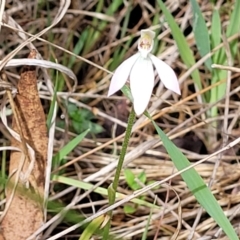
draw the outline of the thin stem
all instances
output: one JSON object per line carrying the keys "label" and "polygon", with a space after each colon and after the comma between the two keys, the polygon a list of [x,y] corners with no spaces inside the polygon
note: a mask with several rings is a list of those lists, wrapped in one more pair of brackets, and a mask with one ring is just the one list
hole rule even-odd
{"label": "thin stem", "polygon": [[[109,187],[108,189],[109,205],[113,205],[115,202],[117,189],[119,182],[121,172],[128,146],[132,130],[133,125],[135,118],[135,113],[133,109],[129,115],[128,122],[122,147],[117,166],[116,171],[113,182]],[[109,219],[104,229],[103,236],[103,240],[108,240],[109,238],[109,233],[111,224],[112,212],[113,211],[109,211],[108,216],[109,214]]]}
{"label": "thin stem", "polygon": [[115,176],[113,182],[112,186],[115,191],[117,191],[117,189],[119,181],[121,171],[125,157],[126,153],[130,138],[134,121],[135,119],[135,112],[132,110],[129,116],[128,121],[128,122],[124,139],[122,146],[122,148],[119,159],[117,167]]}

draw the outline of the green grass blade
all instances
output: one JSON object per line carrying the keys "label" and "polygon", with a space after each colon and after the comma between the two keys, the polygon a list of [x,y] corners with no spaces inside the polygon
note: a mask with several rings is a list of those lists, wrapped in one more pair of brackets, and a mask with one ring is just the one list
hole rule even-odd
{"label": "green grass blade", "polygon": [[134,5],[130,2],[127,8],[123,22],[123,26],[121,28],[120,39],[124,38],[125,37],[127,32],[130,19],[130,17],[132,10],[133,7],[131,6]]}
{"label": "green grass blade", "polygon": [[[240,0],[236,1],[233,7],[233,12],[231,13],[230,20],[228,27],[227,26],[226,36],[229,37],[235,34],[240,32],[240,19],[239,15],[240,11]],[[235,40],[229,44],[233,60],[236,56],[238,51],[238,40]],[[226,86],[227,85],[223,84],[218,87],[218,95],[219,99],[223,96],[224,96],[226,90]],[[224,48],[223,50],[222,48],[221,53],[222,53],[220,58],[218,64],[227,64],[226,60],[226,56]],[[223,76],[226,80],[227,73],[225,70],[225,74],[222,70],[221,73],[221,80],[224,78],[222,78]]]}
{"label": "green grass blade", "polygon": [[[221,21],[219,13],[219,11],[215,9],[213,12],[211,30],[211,39],[212,49],[213,49],[218,46],[221,42]],[[227,73],[228,72],[217,69],[213,69],[212,74],[211,80],[211,84],[215,84],[216,82],[225,78]],[[209,103],[213,103],[217,101],[219,97],[218,94],[218,87],[215,87],[210,90],[210,95],[208,101]],[[213,56],[212,59],[213,59],[213,63],[217,63],[223,49],[219,49]],[[211,117],[216,117],[218,113],[218,109],[215,105],[209,112]],[[216,127],[216,123],[213,123],[212,127]]]}
{"label": "green grass blade", "polygon": [[[229,37],[235,34],[240,32],[240,20],[239,16],[240,10],[240,1],[235,1],[235,4],[232,11],[229,24],[227,28],[226,36]],[[212,25],[212,41],[213,47],[217,46],[220,43],[221,39],[221,22],[219,14],[217,10],[215,10],[213,14]],[[226,84],[221,84],[221,85],[217,87],[212,89],[210,94],[210,98],[209,103],[213,103],[220,99],[224,96],[226,89]],[[222,70],[218,69],[219,70],[214,70],[212,73],[211,84],[217,83],[216,82],[227,78],[227,71]],[[213,57],[214,63],[220,64],[224,65],[227,64],[226,59],[226,54],[224,49],[222,49],[215,53]],[[237,40],[235,40],[229,44],[231,51],[233,60],[236,57],[238,48],[237,49],[237,44],[238,44]],[[213,117],[217,116],[218,112],[218,111],[217,107],[213,107],[210,112],[211,117]],[[216,128],[216,123],[215,126]]]}
{"label": "green grass blade", "polygon": [[[87,45],[84,49],[83,54],[84,55],[89,52],[92,47],[93,46],[95,45],[97,40],[101,37],[102,33],[102,32],[107,25],[107,21],[97,20],[97,32],[94,28],[94,33],[89,35],[91,37],[89,38],[88,39]],[[106,14],[109,16],[113,16],[113,15],[118,9],[121,5],[123,1],[121,0],[115,0],[117,1],[112,1],[109,6],[107,10],[106,9]]]}
{"label": "green grass blade", "polygon": [[81,240],[88,240],[93,236],[97,229],[99,229],[104,220],[104,216],[102,215],[95,219],[86,227],[81,235],[82,236],[78,239]]}
{"label": "green grass blade", "polygon": [[[112,59],[111,65],[109,66],[109,70],[112,71],[116,70],[117,66],[121,65],[120,64],[123,60],[129,47],[132,42],[132,38],[125,43],[124,47],[120,46],[118,46],[114,52]],[[129,26],[130,17],[132,9],[132,5],[131,2],[127,8],[127,9],[124,20],[123,21],[123,26],[121,29],[120,39],[124,38],[126,35],[128,29],[127,28],[128,24]]]}
{"label": "green grass blade", "polygon": [[[86,42],[87,32],[85,29],[81,34],[75,46],[74,45],[73,53],[77,55],[81,55],[80,54],[84,47],[84,45],[87,41]],[[70,59],[69,59],[67,64],[68,68],[72,68],[76,61],[76,57],[74,56],[70,56]]]}
{"label": "green grass blade", "polygon": [[[51,180],[53,181],[57,181],[58,183],[62,183],[70,186],[74,186],[81,189],[88,190],[93,189],[94,187],[94,185],[90,183],[88,183],[74,179],[58,175],[53,175]],[[160,209],[160,207],[158,206],[141,199],[135,198],[130,201],[136,204],[152,208],[156,209]],[[94,189],[93,192],[106,196],[108,196],[108,191],[106,188],[100,187],[98,187]],[[116,198],[119,199],[123,199],[127,196],[123,194],[117,192],[116,194]]]}
{"label": "green grass blade", "polygon": [[[223,230],[225,232],[229,239],[233,240],[237,240],[239,239],[233,227],[224,213],[214,196],[210,190],[206,185],[201,177],[193,167],[181,174],[182,177],[186,184],[197,200],[201,205]],[[153,120],[152,122],[168,153],[174,163],[175,167],[180,171],[190,166],[190,162],[188,160],[183,154],[169,139],[165,134],[157,125]]]}
{"label": "green grass blade", "polygon": [[[147,225],[146,226],[143,234],[141,240],[147,240],[147,237],[148,229],[150,225],[151,220],[153,211],[153,210],[152,208],[148,217]],[[156,198],[154,201],[154,204],[156,204]]]}
{"label": "green grass blade", "polygon": [[[162,43],[161,41],[154,41],[154,45],[152,51],[153,54],[156,55],[157,55],[157,54],[162,52],[161,49],[162,51],[161,47]],[[156,13],[153,19],[153,24],[152,22],[153,26],[154,26],[158,24],[159,24],[160,14],[156,12]],[[154,31],[157,37],[160,33],[160,28],[155,30]]]}
{"label": "green grass blade", "polygon": [[[202,57],[209,53],[211,51],[210,44],[210,39],[207,26],[203,16],[201,12],[201,10],[196,0],[190,0],[192,6],[193,16],[193,30],[197,47],[199,52]],[[211,65],[212,65],[212,61],[211,58],[209,58],[205,61],[205,65],[210,71],[212,70]]]}
{"label": "green grass blade", "polygon": [[115,71],[116,69],[121,63],[124,59],[126,55],[127,49],[128,51],[130,44],[131,46],[132,40],[134,38],[129,39],[124,45],[124,47],[118,47],[114,53],[112,59],[111,65],[109,66],[109,70],[111,71]]}
{"label": "green grass blade", "polygon": [[58,91],[59,85],[59,76],[57,71],[56,75],[56,79],[55,83],[54,92],[50,107],[47,117],[47,121],[46,122],[48,131],[50,129],[53,116],[55,105],[55,104],[57,100],[57,96],[56,92]]}
{"label": "green grass blade", "polygon": [[53,161],[56,163],[58,163],[72,151],[83,139],[87,134],[89,131],[89,129],[88,129],[73,139],[68,143],[53,157]]}
{"label": "green grass blade", "polygon": [[239,15],[240,11],[240,1],[238,0],[234,2],[236,3],[235,4],[233,8],[233,11],[230,18],[230,22],[227,28],[227,37],[229,37],[240,31],[240,19]]}
{"label": "green grass blade", "polygon": [[[180,55],[182,59],[186,65],[189,68],[195,64],[195,59],[193,53],[188,45],[188,44],[181,30],[175,21],[173,17],[162,1],[163,0],[157,0],[158,3],[167,21],[174,39],[175,40],[179,50]],[[202,87],[200,75],[198,70],[197,69],[191,73],[193,74],[191,75],[195,83],[199,89],[200,91],[202,88]]]}
{"label": "green grass blade", "polygon": [[[94,38],[95,32],[96,34],[96,29],[95,29],[99,24],[99,19],[95,18],[94,17],[91,23],[92,26],[94,26],[93,28],[91,27],[87,30],[88,34],[88,38],[86,40],[85,44],[85,48],[84,50],[88,49],[88,50],[90,49],[92,45],[92,41]],[[104,2],[103,0],[99,0],[97,4],[96,9],[95,11],[98,12],[102,12],[102,7],[103,9]],[[99,34],[98,35],[99,37]]]}
{"label": "green grass blade", "polygon": [[[219,13],[220,12],[216,9],[214,9],[212,18],[211,31],[211,45],[212,49],[213,49],[218,46],[221,42],[221,21]],[[213,55],[213,62],[216,62],[218,58],[219,52],[220,54],[220,50]]]}

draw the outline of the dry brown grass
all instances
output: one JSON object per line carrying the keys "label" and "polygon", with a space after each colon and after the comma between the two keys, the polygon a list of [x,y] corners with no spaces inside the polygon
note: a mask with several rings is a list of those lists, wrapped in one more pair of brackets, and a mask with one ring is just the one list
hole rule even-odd
{"label": "dry brown grass", "polygon": [[[228,104],[223,98],[215,104],[219,107],[219,115],[214,119],[204,119],[205,114],[212,105],[200,103],[194,89],[190,73],[180,58],[167,24],[153,25],[153,18],[157,10],[147,1],[133,1],[128,28],[125,35],[120,37],[124,18],[128,11],[127,5],[122,4],[112,17],[103,11],[99,15],[95,12],[98,1],[72,1],[69,10],[65,12],[59,23],[46,31],[40,38],[23,47],[9,58],[22,58],[27,56],[29,49],[36,48],[44,60],[56,59],[59,64],[68,65],[71,55],[78,40],[86,29],[97,32],[102,20],[106,21],[106,27],[99,32],[98,40],[88,49],[83,46],[81,53],[74,61],[72,68],[78,79],[78,85],[74,91],[72,81],[65,77],[64,87],[58,94],[58,102],[60,109],[56,117],[57,122],[66,111],[64,102],[66,98],[79,107],[91,110],[97,118],[97,122],[107,129],[104,133],[93,138],[90,136],[82,141],[67,158],[67,162],[57,169],[53,169],[53,174],[62,168],[64,176],[100,185],[106,189],[112,179],[116,163],[116,159],[120,151],[128,114],[131,107],[130,102],[122,95],[106,97],[111,75],[109,68],[114,53],[119,46],[126,48],[125,59],[136,51],[135,39],[127,49],[125,43],[133,37],[139,36],[141,29],[150,27],[154,30],[162,29],[157,38],[161,43],[157,55],[171,65],[178,75],[181,84],[182,96],[178,97],[165,89],[162,84],[156,84],[149,111],[175,144],[180,147],[190,161],[194,163],[206,158],[239,137],[239,128],[238,117],[240,112],[239,95],[239,73],[232,73]],[[164,181],[176,171],[175,167],[164,150],[152,125],[142,116],[136,122],[126,158],[126,166],[136,174],[144,171],[148,180],[165,182],[160,189],[145,192],[145,199],[152,204],[156,198],[156,204],[162,208],[153,210],[152,220],[148,230],[149,239],[172,239],[173,234],[179,230],[179,234],[176,239],[211,239],[219,232],[217,239],[226,239],[215,222],[200,207],[180,176]],[[32,34],[36,34],[47,28],[59,9],[59,3],[49,2],[50,11],[44,6],[38,5],[37,1],[10,1],[6,0],[0,35],[0,59],[2,60],[11,53]],[[211,184],[211,190],[233,225],[239,233],[240,169],[238,161],[239,149],[238,145],[205,161],[195,168],[207,184]],[[66,205],[74,202],[72,207],[79,215],[90,216],[108,205],[107,197],[88,189],[87,195],[79,203],[74,201],[86,191],[74,187],[51,182],[48,198]],[[149,207],[139,206],[135,214],[125,214],[122,205],[115,209],[111,232],[122,239],[141,239],[151,210]],[[208,75],[197,52],[191,26],[192,18],[189,1],[179,1],[169,0],[165,2],[184,32],[189,44],[196,55],[196,62],[201,61],[193,67],[201,69],[201,78],[206,92]],[[39,92],[46,114],[49,110],[53,79],[51,71],[39,71]],[[57,127],[48,133],[55,153],[77,134]],[[44,230],[45,239],[75,224],[74,219],[67,225],[60,217]],[[219,1],[215,3],[222,8],[222,28],[228,24],[228,13],[233,1]],[[19,78],[19,68],[5,69],[11,85],[16,86]],[[202,11],[209,26],[212,13],[211,3],[204,0],[201,4]],[[209,142],[209,128],[214,120],[218,123],[216,142]],[[9,133],[1,123],[1,144],[8,147],[10,137]],[[132,194],[122,174],[118,191],[127,195]],[[76,231],[60,239],[78,239],[80,231]],[[1,195],[1,208],[4,209],[4,195]],[[106,11],[111,1],[104,1]],[[232,65],[239,66],[239,56]],[[47,220],[54,216],[49,212]],[[227,107],[229,114],[223,114]],[[178,230],[179,220],[182,224]],[[160,21],[164,21],[161,14]]]}

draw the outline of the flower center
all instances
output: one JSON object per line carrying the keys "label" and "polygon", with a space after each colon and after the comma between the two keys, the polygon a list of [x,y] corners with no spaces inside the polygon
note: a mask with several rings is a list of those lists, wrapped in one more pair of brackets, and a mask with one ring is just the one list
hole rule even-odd
{"label": "flower center", "polygon": [[141,50],[150,50],[152,47],[153,42],[152,38],[147,34],[145,34],[140,38],[139,42],[139,46]]}
{"label": "flower center", "polygon": [[141,30],[141,36],[138,43],[138,49],[141,54],[141,55],[143,58],[147,58],[149,53],[150,53],[153,47],[154,43],[153,38],[154,40],[155,34],[156,33],[150,30]]}

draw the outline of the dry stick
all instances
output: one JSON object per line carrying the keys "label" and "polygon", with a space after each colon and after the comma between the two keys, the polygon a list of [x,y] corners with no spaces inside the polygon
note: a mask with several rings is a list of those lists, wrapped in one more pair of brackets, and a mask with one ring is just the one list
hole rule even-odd
{"label": "dry stick", "polygon": [[[187,123],[189,123],[195,119],[203,113],[201,112],[204,112],[208,110],[223,100],[224,100],[224,96],[223,98],[210,105],[204,109],[198,112],[194,115],[177,126],[172,130],[168,132],[168,135],[170,135],[177,131],[177,130],[182,128],[182,127],[186,126]],[[209,119],[205,119],[207,120],[202,121],[193,127],[192,126],[192,130],[196,128],[201,126],[201,125],[210,123],[213,120]],[[230,96],[239,92],[240,90],[240,86],[231,91]],[[169,138],[180,136],[179,134],[176,136],[176,134],[172,136]],[[183,130],[180,135],[184,134]],[[187,132],[186,130],[185,132]],[[239,108],[240,110],[240,107]]]}
{"label": "dry stick", "polygon": [[211,68],[212,67],[213,68],[225,70],[235,72],[240,73],[240,68],[223,65],[217,64],[212,64]]}
{"label": "dry stick", "polygon": [[[190,75],[193,71],[199,67],[210,57],[218,50],[224,46],[224,45],[225,44],[221,43],[209,53],[207,54],[197,62],[190,68],[179,78],[179,82],[180,84],[184,82]],[[228,40],[228,42],[230,42],[234,40],[239,37],[239,34],[236,34],[226,40]],[[165,99],[171,95],[171,91],[165,91],[167,92],[163,93],[162,97],[165,98]],[[135,124],[135,125],[139,124],[143,122],[143,119],[139,119]]]}
{"label": "dry stick", "polygon": [[[114,139],[112,139],[109,141],[103,144],[76,158],[68,162],[57,169],[53,171],[53,173],[57,172],[68,166],[69,166],[78,161],[90,155],[119,140],[124,137],[125,133],[120,135]],[[188,97],[165,109],[164,109],[160,112],[151,118],[154,120],[158,118],[166,113],[170,110],[175,108],[180,105],[196,97],[196,96],[205,92],[225,82],[225,80],[222,80],[212,85],[207,87],[199,92],[193,94]],[[149,123],[151,122],[148,118],[147,120],[138,126],[133,129],[133,132],[140,129],[145,126]]]}
{"label": "dry stick", "polygon": [[[228,71],[227,74],[227,81],[225,103],[224,116],[225,116],[223,129],[226,134],[227,132],[227,135],[223,136],[223,144],[226,144],[228,140],[228,136],[229,132],[227,131],[228,129],[228,121],[227,117],[229,113],[229,106],[230,96],[229,96],[231,85],[231,77],[232,71]],[[226,36],[223,32],[223,42],[225,46],[226,53],[228,65],[231,67],[233,64],[230,47],[227,41]]]}
{"label": "dry stick", "polygon": [[[181,200],[178,194],[173,187],[168,184],[162,184],[162,188],[163,187],[167,189],[167,195],[170,195],[169,194],[169,188],[174,192],[178,200],[178,214],[174,212],[176,211],[171,210],[171,212],[178,220],[178,229],[174,234],[175,238],[177,236],[181,228],[183,221],[187,226],[187,223],[182,219]],[[165,202],[163,202],[152,190],[148,190],[149,194],[155,200],[158,205],[163,205],[163,208],[161,216],[162,216],[165,214],[165,210],[168,206],[167,199],[168,201],[168,196],[166,196]],[[159,225],[155,234],[154,239],[155,240],[157,240],[158,234],[160,229],[160,225],[162,218],[159,221]],[[138,178],[133,179],[142,187],[146,187],[146,185],[141,182]],[[171,181],[172,180],[168,181],[171,182]]]}
{"label": "dry stick", "polygon": [[137,197],[141,195],[147,191],[161,185],[162,184],[177,176],[190,169],[195,167],[208,160],[222,152],[223,152],[231,148],[237,144],[240,143],[240,137],[233,141],[225,147],[219,150],[205,158],[195,163],[180,171],[179,171],[168,177],[163,180],[155,182],[154,183],[149,185],[144,188],[134,192],[134,193],[128,196],[124,199],[117,202],[113,205],[106,208],[107,209],[102,210],[95,214],[89,217],[80,223],[76,224],[65,230],[48,239],[49,240],[53,240],[57,239],[62,236],[63,236],[72,231],[100,216],[112,210]]}
{"label": "dry stick", "polygon": [[234,115],[234,116],[230,124],[229,125],[228,130],[227,128],[227,132],[230,132],[228,133],[232,132],[232,130],[238,120],[240,113],[240,106],[239,106],[235,114]]}
{"label": "dry stick", "polygon": [[[51,224],[52,222],[51,220],[53,220],[52,218],[48,223],[46,223],[43,227],[43,228],[39,229],[39,231],[37,231],[35,234],[37,234],[37,233],[39,234],[40,232],[43,231],[46,227],[49,226],[49,224]],[[200,123],[200,124],[204,124],[204,123]],[[237,91],[238,89],[235,89]],[[69,207],[67,206],[67,208]],[[32,237],[33,237],[33,234]],[[199,126],[198,127],[199,127]],[[110,170],[109,170],[110,171]],[[56,216],[57,217],[57,216]],[[54,219],[55,219],[55,218]]]}
{"label": "dry stick", "polygon": [[[1,0],[0,3],[0,22],[2,22],[3,16],[5,5],[5,0]],[[0,25],[0,33],[1,31],[1,23]]]}
{"label": "dry stick", "polygon": [[[17,170],[12,173],[12,175],[16,173],[16,176],[14,184],[11,195],[10,194],[9,200],[10,201],[6,202],[5,208],[0,218],[0,222],[2,222],[7,213],[8,210],[10,206],[13,199],[14,195],[16,191],[17,186],[19,181],[21,172],[25,162],[26,155],[23,153],[24,156],[21,157],[19,167]],[[12,176],[9,176],[9,180],[11,177]],[[10,99],[10,103],[11,105],[11,101]],[[10,92],[9,94],[11,95]],[[4,101],[5,103],[5,98]]]}
{"label": "dry stick", "polygon": [[[61,50],[64,52],[69,54],[77,58],[78,59],[83,61],[101,70],[110,74],[112,74],[112,72],[104,68],[85,58],[73,53],[72,52],[65,49],[46,40],[45,40],[38,36],[34,35],[33,35],[22,30],[22,31],[17,28],[11,26],[5,23],[1,23],[0,21],[0,25],[7,27],[15,31],[21,32],[29,36],[34,37],[34,39],[36,39],[45,43],[49,44],[49,45]],[[201,65],[207,59],[211,56],[218,50],[224,46],[224,44],[222,43],[217,46],[217,47],[213,49],[211,53],[208,54],[201,59],[192,67],[186,72],[188,75],[195,69],[195,65],[197,67]],[[230,42],[234,40],[239,37],[239,34],[235,34],[227,39],[228,42]],[[130,37],[126,37],[126,39],[132,38]],[[215,65],[214,63],[212,66],[212,68],[214,64]]]}
{"label": "dry stick", "polygon": [[[165,208],[166,210],[165,206],[166,206],[169,199],[169,187],[172,188],[173,189],[172,185],[171,187],[171,182],[173,181],[169,180],[169,186],[167,189],[165,200],[163,208],[161,217],[160,218],[158,223],[156,232],[155,233],[154,240],[157,240],[159,233],[161,225],[161,223],[163,219],[165,212]],[[174,172],[174,168],[172,172],[172,173]],[[176,194],[178,196],[176,192],[174,191]]]}
{"label": "dry stick", "polygon": [[[203,159],[199,162],[198,162],[191,166],[189,168],[196,166],[209,159],[214,156],[218,154],[219,152],[224,151],[230,148],[235,145],[239,142],[240,142],[240,139],[237,139],[223,149],[219,150],[218,152],[211,155]],[[115,207],[119,206],[124,203],[129,201],[133,198],[134,198],[132,194],[130,197],[125,198],[125,200],[122,200],[116,204],[114,204]],[[158,184],[160,184],[174,177],[188,169],[188,168],[186,169],[175,174],[165,179]],[[65,231],[57,235],[59,237],[63,235],[61,234],[65,234],[71,231],[72,231],[77,228],[76,224],[75,226],[73,226],[74,229],[67,229],[65,233]],[[88,219],[90,221],[101,214],[96,213],[94,216],[92,216],[86,220],[88,223]],[[108,210],[115,209],[111,207],[102,211],[102,214],[107,212]],[[240,90],[238,89],[234,89],[236,90],[232,92],[234,93]],[[56,239],[55,236],[51,238],[48,240]],[[143,193],[145,192],[144,189],[142,189]],[[155,186],[155,185],[153,186],[151,185],[153,189]],[[204,123],[199,123],[202,124]],[[135,194],[134,196],[136,196]]]}
{"label": "dry stick", "polygon": [[[33,36],[37,39],[43,42],[47,43],[52,46],[65,52],[76,57],[76,58],[81,60],[99,69],[111,74],[111,72],[100,66],[90,61],[67,50],[54,44],[34,35],[28,33],[22,30],[20,30],[9,25],[4,23],[0,23],[1,24],[9,28],[19,32],[23,32],[25,34],[29,36]],[[203,64],[205,60],[212,56],[215,52],[224,46],[224,44],[222,43],[212,50],[212,52],[206,55],[201,59],[185,73],[183,75],[180,79],[180,83],[182,83],[186,78],[188,76],[198,67],[202,64]],[[239,37],[239,34],[235,34],[227,39],[228,42],[230,42],[234,40]],[[165,95],[169,95],[168,90]],[[107,143],[111,144],[110,142]],[[213,64],[212,67],[214,66]]]}
{"label": "dry stick", "polygon": [[[215,103],[210,105],[203,110],[197,113],[193,116],[177,126],[177,127],[172,130],[168,132],[168,135],[172,135],[168,138],[173,139],[182,135],[190,131],[202,126],[202,125],[210,123],[210,122],[216,120],[214,119],[208,119],[199,123],[196,125],[192,126],[192,127],[181,131],[176,134],[172,134],[178,129],[180,129],[195,118],[197,118],[197,116],[201,115],[202,112],[207,110],[224,99],[225,98],[222,98]],[[88,182],[93,180],[111,171],[115,168],[116,164],[117,161],[116,161],[101,169],[104,171],[99,171],[84,179],[84,181]],[[53,196],[49,199],[53,200],[62,196],[77,188],[73,186],[66,189],[60,193],[55,196]],[[154,146],[156,147],[160,145],[161,144],[158,139],[152,139],[152,140],[147,142],[147,143],[150,147]],[[230,94],[232,95],[240,91],[240,85],[239,87],[233,90]],[[124,164],[128,164],[131,160],[132,159],[128,159]],[[143,149],[147,148],[144,145],[142,149]],[[232,116],[230,115],[230,117],[234,117]]]}
{"label": "dry stick", "polygon": [[[188,168],[176,173],[160,182],[158,183],[160,184],[164,183],[164,182],[169,180],[185,171],[202,163],[211,158],[219,153],[228,149],[234,146],[239,142],[240,142],[240,139],[237,139],[224,148],[213,154],[205,158],[194,164],[189,167]],[[115,208],[127,202],[134,198],[133,196],[139,196],[140,194],[138,191],[125,198],[125,200],[122,200],[113,205],[115,206]],[[58,239],[54,237],[59,237],[79,227],[81,225],[76,225],[68,229],[58,234],[49,239],[49,240]],[[97,213],[87,219],[86,221],[88,222],[95,218],[96,217],[100,216],[101,214]],[[107,210],[110,210],[115,209],[111,207],[101,211],[102,215],[103,214],[109,211]],[[154,185],[151,185],[152,187],[148,189],[148,190],[153,188],[157,186],[154,182]],[[238,89],[234,89],[236,90],[232,92],[234,93],[240,90]],[[146,190],[142,189],[142,193],[146,192],[144,191]]]}
{"label": "dry stick", "polygon": [[[228,140],[228,135],[229,133],[227,127],[228,121],[229,105],[230,94],[231,80],[231,71],[228,71],[227,79],[227,83],[225,99],[224,119],[224,123],[223,130],[226,134],[223,135],[223,142],[222,146],[223,148],[226,144]],[[208,186],[210,189],[212,185],[214,180],[217,173],[217,169],[219,168],[221,158],[223,153],[220,153],[216,161],[215,162],[213,171],[208,184]],[[189,235],[188,239],[192,239],[196,228],[200,220],[203,210],[202,206],[198,211],[198,213],[194,222],[191,233]],[[223,44],[225,45],[226,53],[229,65],[232,66],[232,62],[229,44],[228,43],[225,35],[223,32]]]}
{"label": "dry stick", "polygon": [[[234,36],[228,39],[230,41],[235,38],[236,38],[237,35]],[[223,45],[218,45],[220,46],[216,49],[218,49]],[[112,144],[110,142],[112,141],[110,141],[106,144]],[[85,61],[87,60],[83,59],[81,60]],[[114,142],[117,140],[116,138]],[[96,151],[99,149],[95,149]],[[78,58],[80,57],[78,56],[77,56]],[[98,65],[97,67],[99,68]],[[102,147],[104,147],[103,145]],[[38,39],[39,39],[39,38],[38,37]],[[55,45],[55,47],[56,47],[56,46]],[[139,126],[139,128],[140,128],[140,127]],[[119,139],[120,139],[120,138],[119,137]],[[106,145],[105,144],[105,146],[106,146]],[[101,149],[101,148],[100,147],[100,149]]]}
{"label": "dry stick", "polygon": [[[10,59],[20,51],[23,47],[27,45],[31,42],[35,40],[39,37],[44,34],[53,27],[62,19],[65,14],[67,10],[70,5],[71,1],[69,0],[61,0],[60,3],[60,5],[57,14],[54,19],[51,25],[44,29],[40,32],[28,39],[22,43],[16,48],[12,51],[6,56],[3,59],[0,65],[0,71],[4,67],[8,60]],[[0,23],[1,25],[5,25],[4,23]]]}
{"label": "dry stick", "polygon": [[46,40],[37,36],[26,32],[22,30],[22,31],[5,23],[0,23],[0,25],[7,27],[15,31],[21,32],[27,35],[27,36],[34,37],[34,39],[36,39],[48,44],[51,46],[56,48],[57,49],[61,50],[66,53],[70,54],[72,56],[76,57],[76,58],[85,62],[101,70],[110,74],[112,74],[112,72],[107,70],[104,68],[98,65],[93,62],[78,55],[73,53],[72,52],[61,47]]}
{"label": "dry stick", "polygon": [[[105,171],[100,171],[94,174],[89,177],[83,180],[87,182],[93,180],[98,177],[110,171],[115,167],[116,163],[117,162],[112,162],[112,164],[111,164],[101,170],[104,170],[105,168]],[[207,124],[212,121],[213,121],[212,119],[208,119],[203,122],[199,123],[190,129],[185,129],[185,130],[171,136],[170,137],[170,139],[172,139],[182,135],[183,134],[195,129],[196,128],[202,126],[203,124]],[[194,116],[188,119],[169,132],[168,135],[174,134],[172,133],[176,132],[176,130],[181,128],[185,125],[190,122],[195,118],[200,115],[203,111],[203,110],[194,115]],[[58,196],[59,197],[66,194],[71,191],[75,189],[77,187],[70,187],[64,191],[60,194],[57,194]],[[210,105],[206,108],[205,107],[205,111],[209,109],[216,104],[224,99],[225,98],[222,98],[215,103]],[[157,139],[154,141],[150,141],[149,144],[151,146],[155,145],[156,147],[160,144],[157,144],[158,140]],[[239,91],[240,87],[238,87],[231,92],[231,96],[232,95]],[[52,197],[52,199],[55,199],[55,197]],[[126,163],[130,161],[128,159],[128,161]],[[167,109],[166,107],[165,111]]]}
{"label": "dry stick", "polygon": [[[111,173],[97,183],[91,188],[79,196],[75,197],[70,204],[69,204],[62,210],[53,217],[40,228],[34,233],[30,236],[29,236],[28,240],[32,240],[34,239],[40,234],[49,226],[59,219],[65,216],[65,213],[69,210],[84,198],[87,196],[98,187],[101,185],[114,174],[112,173]],[[49,236],[47,234],[49,233],[47,230],[43,237],[43,240],[44,238]]]}
{"label": "dry stick", "polygon": [[[223,140],[222,147],[226,146],[226,145],[228,141],[230,132],[228,132],[228,121],[229,107],[230,95],[231,81],[231,77],[232,73],[233,72],[229,71],[227,73],[227,84],[226,89],[225,104],[224,115],[223,130],[226,134],[223,135]],[[223,31],[223,42],[225,46],[226,53],[228,65],[231,67],[233,64],[230,47],[225,34]],[[223,153],[220,153],[218,158],[216,162],[215,163],[213,172],[209,182],[209,187],[211,187],[213,183],[213,179],[214,180],[217,173],[217,170],[220,164],[220,160],[222,157]],[[214,236],[217,237],[218,237],[221,232],[223,230],[220,228],[221,231],[217,231]]]}

